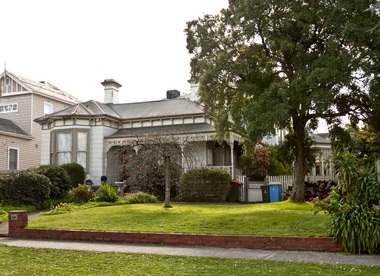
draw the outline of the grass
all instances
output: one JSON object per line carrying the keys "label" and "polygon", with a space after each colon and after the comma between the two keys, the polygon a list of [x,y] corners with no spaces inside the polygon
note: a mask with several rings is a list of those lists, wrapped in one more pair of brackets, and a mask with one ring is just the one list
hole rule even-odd
{"label": "grass", "polygon": [[348,275],[380,275],[380,266],[372,266],[350,265],[319,263],[306,263],[244,259],[234,259],[207,257],[194,257],[125,253],[108,253],[66,250],[25,248],[0,245],[0,275],[116,275],[229,275]]}
{"label": "grass", "polygon": [[8,212],[14,210],[27,210],[28,212],[32,212],[36,210],[37,209],[33,206],[29,206],[25,205],[21,206],[17,206],[3,205],[5,206],[0,205],[0,223],[7,221],[8,221]]}
{"label": "grass", "polygon": [[229,234],[236,235],[240,234],[253,235],[282,236],[326,236],[326,225],[329,220],[329,216],[321,213],[315,215],[310,210],[313,206],[309,203],[295,203],[288,201],[274,203],[252,204],[185,204],[173,203],[173,208],[163,208],[162,203],[152,204],[138,204],[116,205],[97,207],[86,205],[78,207],[70,207],[68,212],[41,215],[29,221],[29,228],[66,229],[84,230],[150,232],[186,233],[207,234]]}

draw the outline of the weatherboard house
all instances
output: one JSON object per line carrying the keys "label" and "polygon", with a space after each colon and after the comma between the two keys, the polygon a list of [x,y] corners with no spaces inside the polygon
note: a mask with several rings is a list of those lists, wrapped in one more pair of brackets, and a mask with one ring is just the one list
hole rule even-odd
{"label": "weatherboard house", "polygon": [[[118,99],[120,84],[112,79],[107,79],[102,82],[104,89],[104,103],[92,100],[76,104],[60,111],[45,115],[35,120],[42,127],[41,146],[41,164],[61,164],[73,162],[81,164],[85,169],[87,178],[91,179],[95,184],[99,184],[101,176],[107,176],[107,182],[112,183],[118,181],[120,169],[120,158],[115,154],[120,146],[124,145],[127,141],[148,133],[169,133],[186,138],[188,145],[197,145],[189,150],[196,167],[215,167],[227,170],[233,178],[242,173],[237,164],[243,148],[238,144],[242,137],[233,133],[220,145],[217,141],[215,133],[213,117],[205,113],[200,105],[191,99],[194,95],[194,86],[192,86],[189,98],[180,95],[178,90],[167,90],[167,96],[164,100],[130,103],[119,103]],[[187,150],[185,144],[183,151]]]}
{"label": "weatherboard house", "polygon": [[40,165],[41,151],[43,143],[41,140],[41,127],[34,119],[65,108],[80,102],[78,99],[48,82],[44,81],[34,81],[17,75],[5,70],[0,75],[0,174],[19,170],[23,170]]}

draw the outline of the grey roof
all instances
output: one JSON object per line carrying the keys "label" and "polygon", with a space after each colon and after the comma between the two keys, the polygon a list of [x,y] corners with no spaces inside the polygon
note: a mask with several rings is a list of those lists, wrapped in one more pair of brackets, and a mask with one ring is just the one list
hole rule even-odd
{"label": "grey roof", "polygon": [[92,100],[78,104],[57,112],[45,116],[35,120],[38,122],[42,122],[50,118],[76,115],[83,116],[94,116],[92,117],[106,116],[115,118],[119,120],[136,120],[146,118],[169,117],[176,117],[188,115],[193,115],[204,114],[204,111],[195,103],[187,99],[179,98],[175,99],[166,99],[157,101],[153,101],[133,103],[111,104],[105,104]]}
{"label": "grey roof", "polygon": [[329,138],[328,134],[322,133],[318,134],[320,133],[313,133],[313,137],[316,143],[319,144],[331,144],[331,142]]}
{"label": "grey roof", "polygon": [[174,133],[177,135],[186,134],[209,133],[213,133],[216,131],[212,125],[205,123],[198,123],[196,124],[189,124],[175,125],[159,126],[151,127],[133,128],[121,129],[106,138],[122,138],[135,137],[140,135],[144,135],[156,133],[163,133],[165,134],[170,133]]}
{"label": "grey roof", "polygon": [[31,137],[31,135],[15,123],[12,121],[7,119],[1,118],[0,119],[0,131],[6,132],[14,134],[17,134]]}
{"label": "grey roof", "polygon": [[75,104],[80,102],[80,100],[68,93],[45,81],[37,82],[17,75],[6,71],[5,73],[11,77],[17,79],[36,93],[39,94],[52,98],[54,98],[65,101],[69,103]]}
{"label": "grey roof", "polygon": [[126,119],[136,119],[156,117],[178,116],[200,114],[204,114],[204,111],[195,103],[187,99],[179,98],[175,99],[166,99],[157,101],[143,102],[134,103],[116,104],[110,104],[109,106],[119,114],[121,118]]}

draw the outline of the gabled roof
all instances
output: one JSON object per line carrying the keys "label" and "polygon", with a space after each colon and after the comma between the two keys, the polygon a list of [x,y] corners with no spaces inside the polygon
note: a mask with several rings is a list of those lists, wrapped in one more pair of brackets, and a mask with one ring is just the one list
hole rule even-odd
{"label": "gabled roof", "polygon": [[69,93],[68,93],[45,81],[37,82],[17,75],[9,72],[5,70],[1,76],[2,77],[6,75],[11,78],[18,82],[23,86],[34,93],[42,95],[51,98],[60,100],[68,103],[71,104],[79,103],[81,101]]}
{"label": "gabled roof", "polygon": [[1,118],[0,119],[0,132],[5,132],[10,134],[14,134],[31,137],[31,135],[15,123],[12,121],[7,119]]}
{"label": "gabled roof", "polygon": [[147,118],[172,117],[178,117],[188,115],[195,115],[204,114],[204,111],[195,103],[187,99],[177,98],[176,99],[153,101],[134,103],[112,104],[105,104],[92,100],[78,104],[57,112],[42,117],[35,120],[37,122],[43,122],[51,118],[55,118],[73,116],[97,117],[102,116],[110,117],[121,121],[128,120],[135,120]]}

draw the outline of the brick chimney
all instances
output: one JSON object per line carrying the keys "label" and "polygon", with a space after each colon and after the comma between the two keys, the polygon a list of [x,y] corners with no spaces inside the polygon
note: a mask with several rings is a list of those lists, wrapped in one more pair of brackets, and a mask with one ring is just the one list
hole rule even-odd
{"label": "brick chimney", "polygon": [[113,79],[106,79],[101,83],[104,87],[104,102],[105,104],[112,103],[114,104],[119,103],[118,94],[119,96],[119,90],[118,90],[122,85]]}

